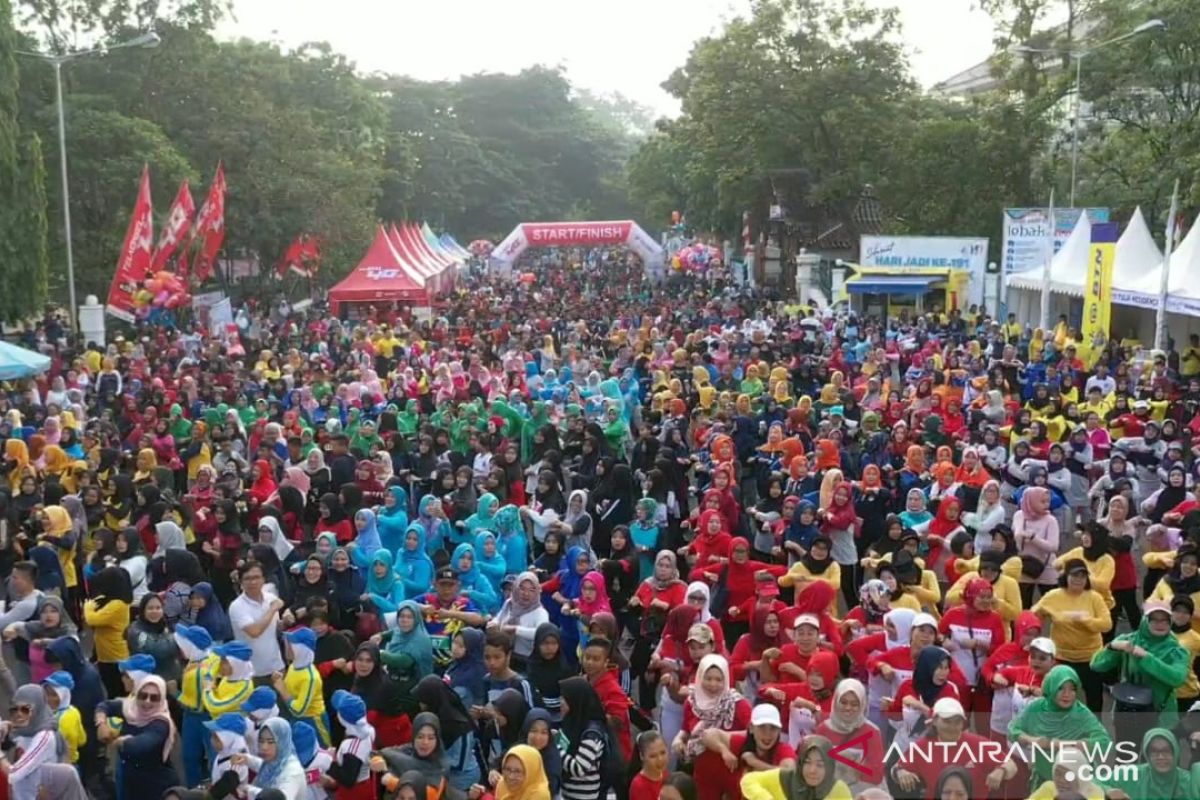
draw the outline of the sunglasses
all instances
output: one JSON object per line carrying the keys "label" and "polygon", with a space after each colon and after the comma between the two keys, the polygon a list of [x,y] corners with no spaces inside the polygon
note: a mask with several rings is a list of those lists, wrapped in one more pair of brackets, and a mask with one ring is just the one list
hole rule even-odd
{"label": "sunglasses", "polygon": [[155,693],[139,692],[137,695],[137,700],[145,702],[157,702],[161,700],[161,695]]}
{"label": "sunglasses", "polygon": [[26,704],[20,705],[11,706],[9,709],[10,714],[18,713],[27,715],[32,714],[33,708],[31,705]]}

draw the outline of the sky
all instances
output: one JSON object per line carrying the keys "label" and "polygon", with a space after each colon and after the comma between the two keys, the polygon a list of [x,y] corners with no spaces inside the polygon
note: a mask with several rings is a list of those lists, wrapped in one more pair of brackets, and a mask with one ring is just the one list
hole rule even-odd
{"label": "sky", "polygon": [[[685,62],[693,41],[719,31],[724,21],[749,7],[749,0],[380,0],[235,0],[234,19],[223,22],[218,35],[275,41],[287,49],[310,41],[326,41],[357,64],[360,71],[398,73],[425,80],[451,79],[479,72],[516,72],[532,64],[562,65],[573,84],[600,93],[618,92],[668,116],[678,113],[678,103],[659,86],[676,68]],[[969,0],[866,0],[870,5],[898,7],[915,78],[926,88],[984,59],[992,50],[993,22]]]}

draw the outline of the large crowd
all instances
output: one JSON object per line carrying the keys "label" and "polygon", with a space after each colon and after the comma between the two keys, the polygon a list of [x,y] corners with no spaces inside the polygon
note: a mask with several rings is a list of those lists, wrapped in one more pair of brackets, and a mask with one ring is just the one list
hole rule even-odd
{"label": "large crowd", "polygon": [[[1042,332],[974,308],[884,319],[788,306],[749,288],[678,278],[654,287],[631,256],[559,252],[532,262],[535,281],[511,283],[474,273],[423,323],[381,304],[351,321],[248,306],[226,330],[144,326],[103,346],[77,340],[49,316],[27,341],[53,358],[49,372],[0,392],[0,577],[4,577],[2,694],[8,698],[0,782],[8,798],[448,800],[839,800],[1006,798],[1148,800],[1200,798],[1196,655],[1200,655],[1200,342],[1139,358],[1117,341],[1086,353],[1065,320]],[[1137,770],[1094,781],[1097,746],[1126,743]]]}

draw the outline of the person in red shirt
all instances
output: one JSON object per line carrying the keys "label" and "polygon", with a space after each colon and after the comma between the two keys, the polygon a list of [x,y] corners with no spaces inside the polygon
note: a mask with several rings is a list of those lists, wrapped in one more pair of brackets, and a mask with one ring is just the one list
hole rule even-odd
{"label": "person in red shirt", "polygon": [[[758,579],[767,576],[779,577],[787,571],[787,566],[767,564],[750,559],[750,544],[744,537],[732,538],[729,563],[719,565],[712,565],[697,572],[695,576],[714,584],[719,584],[725,588],[728,600],[727,609],[731,612],[754,598]],[[731,622],[739,620],[737,616],[728,612],[725,617]]]}
{"label": "person in red shirt", "polygon": [[738,800],[742,797],[740,783],[742,776],[749,771],[763,771],[776,768],[790,769],[795,767],[796,753],[782,735],[782,724],[778,709],[768,703],[755,706],[751,714],[749,730],[744,732],[729,732],[713,729],[704,732],[701,738],[706,750],[695,761],[693,773],[697,786],[697,800],[719,800],[723,797]]}
{"label": "person in red shirt", "polygon": [[[995,610],[992,585],[984,578],[976,578],[969,581],[963,592],[963,604],[948,609],[939,624],[939,631],[942,635],[944,645],[964,674],[968,686],[974,686],[979,678],[979,669],[989,655],[1004,643],[1006,636],[1004,622],[999,612]],[[972,692],[960,698],[969,714],[972,707]]]}
{"label": "person in red shirt", "polygon": [[635,741],[635,762],[633,766],[637,771],[629,787],[628,800],[659,800],[659,796],[666,778],[668,769],[668,747],[662,735],[653,729],[639,733]]}
{"label": "person in red shirt", "polygon": [[749,632],[740,637],[734,647],[730,659],[734,683],[751,678],[755,685],[773,680],[774,676],[770,667],[771,662],[779,658],[781,654],[781,648],[786,642],[781,629],[780,614],[767,607],[758,607],[755,612],[750,624]]}
{"label": "person in red shirt", "polygon": [[845,782],[850,789],[853,796],[858,797],[863,788],[880,785],[884,777],[884,750],[881,730],[866,718],[867,692],[863,684],[856,679],[848,678],[839,682],[833,694],[832,713],[818,724],[815,734],[826,738],[836,747],[862,741],[852,747],[842,747],[841,752],[845,758],[862,766],[865,771],[856,770],[839,763],[837,767],[837,777]]}
{"label": "person in red shirt", "polygon": [[728,562],[732,538],[724,526],[723,518],[719,510],[707,509],[700,514],[697,526],[696,535],[691,544],[681,549],[681,553],[685,554],[689,563],[693,569],[701,569],[718,568]]}
{"label": "person in red shirt", "polygon": [[895,741],[905,746],[919,734],[925,720],[930,717],[934,703],[943,698],[953,698],[961,704],[958,687],[950,680],[950,670],[954,663],[946,649],[931,645],[921,650],[915,661],[912,676],[900,683],[896,695],[883,701],[889,721],[896,730]]}
{"label": "person in red shirt", "polygon": [[582,672],[592,686],[603,705],[609,726],[614,731],[626,762],[631,758],[633,749],[630,714],[629,710],[632,702],[620,685],[617,669],[612,660],[613,643],[601,637],[591,637],[583,649],[581,662]]}
{"label": "person in red shirt", "polygon": [[735,618],[739,620],[748,620],[752,618],[756,607],[768,607],[777,612],[781,612],[781,621],[786,631],[788,627],[787,612],[789,608],[780,598],[780,590],[776,578],[769,572],[758,573],[756,578],[755,595],[738,606],[730,608],[727,614],[728,618]]}
{"label": "person in red shirt", "polygon": [[744,730],[750,722],[751,704],[732,687],[729,664],[723,656],[713,654],[704,657],[697,668],[690,695],[685,704],[682,728],[674,739],[673,746],[678,756],[687,761],[692,761],[706,750],[700,738],[703,732],[710,729],[729,731]]}
{"label": "person in red shirt", "polygon": [[[1017,772],[1016,764],[1004,757],[1004,748],[987,747],[985,737],[966,731],[966,714],[958,700],[946,696],[935,703],[932,710],[932,724],[924,734],[901,751],[902,755],[891,768],[891,777],[904,792],[911,796],[933,797],[939,775],[952,767],[962,767],[970,773],[973,785],[980,796],[997,789],[1007,780],[1013,779]],[[936,742],[941,746],[930,746]]]}
{"label": "person in red shirt", "polygon": [[[837,651],[833,643],[824,638],[820,619],[816,614],[806,613],[795,615],[793,626],[795,633],[794,640],[780,647],[781,653],[780,658],[772,663],[772,670],[780,682],[802,682],[806,680],[811,661],[820,652],[832,652],[836,658]],[[784,617],[791,615],[785,612]]]}
{"label": "person in red shirt", "polygon": [[807,734],[815,729],[817,720],[826,718],[830,715],[835,685],[838,681],[840,668],[838,657],[829,651],[820,651],[811,658],[805,679],[801,681],[764,684],[759,691],[760,695],[777,705],[781,711],[790,714],[792,708],[800,711],[804,722],[799,726]]}

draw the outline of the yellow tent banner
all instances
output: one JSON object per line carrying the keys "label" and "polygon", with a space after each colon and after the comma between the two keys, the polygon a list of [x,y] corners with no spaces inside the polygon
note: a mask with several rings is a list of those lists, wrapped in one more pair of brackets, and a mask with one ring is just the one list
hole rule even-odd
{"label": "yellow tent banner", "polygon": [[1115,246],[1118,236],[1118,225],[1114,223],[1092,224],[1087,280],[1084,289],[1084,301],[1081,331],[1083,349],[1097,352],[1107,341],[1109,333],[1112,297],[1113,266],[1115,258]]}

